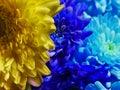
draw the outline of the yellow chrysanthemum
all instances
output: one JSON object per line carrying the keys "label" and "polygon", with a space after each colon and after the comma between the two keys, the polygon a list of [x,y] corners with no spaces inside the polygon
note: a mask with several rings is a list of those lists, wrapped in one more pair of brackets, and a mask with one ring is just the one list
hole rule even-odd
{"label": "yellow chrysanthemum", "polygon": [[42,81],[41,75],[47,75],[51,73],[45,64],[49,59],[49,57],[46,51],[51,49],[55,46],[49,36],[49,34],[55,30],[54,21],[52,17],[54,15],[59,11],[61,10],[63,6],[60,6],[59,0],[0,0],[0,90],[24,90],[26,89],[26,85],[40,86],[40,85]]}

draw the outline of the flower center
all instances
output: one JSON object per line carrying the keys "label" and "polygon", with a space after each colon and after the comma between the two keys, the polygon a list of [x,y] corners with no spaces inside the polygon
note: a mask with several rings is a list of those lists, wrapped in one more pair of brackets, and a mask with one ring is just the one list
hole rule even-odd
{"label": "flower center", "polygon": [[16,24],[16,17],[14,16],[14,12],[13,11],[9,11],[11,10],[7,7],[3,5],[0,5],[0,51],[4,49],[8,50],[7,49],[11,46],[9,45],[12,41],[13,43],[16,37],[17,33],[20,29],[19,30]]}
{"label": "flower center", "polygon": [[0,5],[0,45],[2,41],[3,42],[9,42],[7,41],[12,40],[12,38],[14,35],[14,33],[16,26],[14,15],[13,16],[9,9],[4,6],[5,5]]}
{"label": "flower center", "polygon": [[6,25],[3,19],[0,17],[0,37],[4,36],[6,34],[5,29],[6,31]]}
{"label": "flower center", "polygon": [[108,49],[109,50],[111,51],[114,50],[115,46],[114,43],[110,42],[107,43]]}

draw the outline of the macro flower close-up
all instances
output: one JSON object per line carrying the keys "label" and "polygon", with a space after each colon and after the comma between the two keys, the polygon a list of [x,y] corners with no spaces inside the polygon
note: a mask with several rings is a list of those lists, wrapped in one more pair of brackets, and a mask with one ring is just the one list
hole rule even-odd
{"label": "macro flower close-up", "polygon": [[37,87],[41,85],[42,79],[42,75],[49,75],[50,71],[46,65],[46,63],[49,59],[49,55],[48,55],[47,51],[52,49],[54,48],[54,44],[52,40],[50,39],[49,34],[51,34],[56,28],[54,24],[54,21],[52,17],[57,13],[63,8],[63,4],[61,6],[59,0],[0,0],[0,90],[23,90],[27,89],[30,90],[30,86],[34,86]]}
{"label": "macro flower close-up", "polygon": [[[73,1],[72,3],[68,1],[64,1],[65,8],[57,15],[55,17],[55,24],[57,28],[57,31],[50,36],[53,40],[56,46],[55,50],[50,51],[51,59],[49,63],[48,61],[48,66],[51,68],[52,74],[44,78],[44,82],[41,87],[41,90],[52,90],[53,87],[54,89],[55,90],[104,90],[113,89],[118,85],[119,85],[120,74],[119,61],[120,52],[119,41],[119,31],[120,25],[118,16],[110,13],[107,13],[103,15],[99,15],[95,17],[87,18],[85,18],[83,13],[86,11],[87,7],[88,6],[84,3],[80,3],[76,1]],[[76,14],[76,10],[79,11],[79,14]],[[73,2],[77,2],[78,3],[73,3]],[[86,24],[86,20],[88,21]]]}
{"label": "macro flower close-up", "polygon": [[98,17],[94,17],[86,28],[87,31],[89,29],[93,31],[92,35],[86,39],[87,41],[86,49],[87,49],[89,54],[95,56],[97,56],[100,62],[102,63],[106,63],[111,66],[115,65],[116,64],[120,63],[120,57],[119,59],[120,53],[120,31],[119,33],[120,25],[120,21],[118,17],[116,16],[112,16],[112,14],[108,13],[103,16],[99,15]]}
{"label": "macro flower close-up", "polygon": [[120,88],[120,0],[0,0],[0,90],[119,90]]}

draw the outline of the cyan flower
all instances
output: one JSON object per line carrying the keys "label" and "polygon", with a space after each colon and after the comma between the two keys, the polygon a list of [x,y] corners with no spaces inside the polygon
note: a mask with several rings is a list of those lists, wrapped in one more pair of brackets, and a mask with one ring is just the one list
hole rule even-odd
{"label": "cyan flower", "polygon": [[[92,35],[85,39],[86,46],[84,52],[87,52],[87,56],[85,58],[86,61],[82,62],[82,64],[85,64],[90,65],[96,67],[98,67],[106,64],[106,67],[109,71],[111,75],[111,81],[110,81],[112,85],[115,82],[120,80],[120,31],[119,33],[120,26],[120,22],[118,16],[113,16],[112,14],[108,13],[104,15],[103,16],[101,15],[97,16],[99,17],[94,17],[85,29],[88,30],[90,29],[93,32]],[[94,87],[94,86],[90,84],[87,88]],[[109,86],[112,88],[113,88],[113,86]],[[81,48],[80,46],[79,50]],[[89,90],[88,88],[87,90]],[[95,90],[97,90],[96,88]]]}
{"label": "cyan flower", "polygon": [[86,47],[90,55],[97,56],[100,62],[102,63],[106,63],[111,66],[115,65],[116,64],[120,63],[120,33],[119,31],[120,27],[119,18],[116,16],[112,16],[112,14],[106,14],[103,16],[99,15],[98,17],[94,17],[91,21],[90,23],[86,28],[86,30],[90,30],[89,29],[93,31],[93,34],[89,37],[86,39],[87,43]]}

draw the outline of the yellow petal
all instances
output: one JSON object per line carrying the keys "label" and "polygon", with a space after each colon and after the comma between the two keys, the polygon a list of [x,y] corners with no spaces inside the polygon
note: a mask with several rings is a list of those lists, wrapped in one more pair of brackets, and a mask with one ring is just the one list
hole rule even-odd
{"label": "yellow petal", "polygon": [[9,72],[7,72],[4,77],[4,80],[7,81],[8,80],[10,75]]}
{"label": "yellow petal", "polygon": [[25,88],[27,80],[27,76],[23,75],[21,75],[20,85],[25,87],[22,88]]}
{"label": "yellow petal", "polygon": [[46,7],[42,6],[38,6],[37,8],[36,6],[36,11],[39,15],[42,14],[44,15],[50,12],[50,9]]}
{"label": "yellow petal", "polygon": [[24,71],[24,67],[18,64],[17,68],[18,68],[19,71],[23,73]]}
{"label": "yellow petal", "polygon": [[27,73],[25,74],[29,76],[27,77],[34,77],[38,74],[37,73],[36,69],[32,70],[28,70],[26,71]]}
{"label": "yellow petal", "polygon": [[35,60],[31,57],[30,59],[29,57],[27,61],[26,59],[25,65],[28,69],[33,70],[35,69]]}
{"label": "yellow petal", "polygon": [[9,60],[9,57],[7,61],[6,59],[5,67],[11,66],[11,65],[14,60],[14,58],[10,58]]}
{"label": "yellow petal", "polygon": [[47,62],[50,58],[47,52],[41,52],[40,55],[41,59],[45,61],[43,62]]}
{"label": "yellow petal", "polygon": [[0,71],[3,71],[4,69],[4,65],[5,61],[0,55]]}
{"label": "yellow petal", "polygon": [[20,81],[21,77],[19,70],[17,70],[15,61],[12,66],[11,73],[15,80],[14,81],[17,85]]}
{"label": "yellow petal", "polygon": [[42,65],[44,66],[37,67],[38,71],[43,75],[49,75],[51,73],[47,66],[46,65]]}

